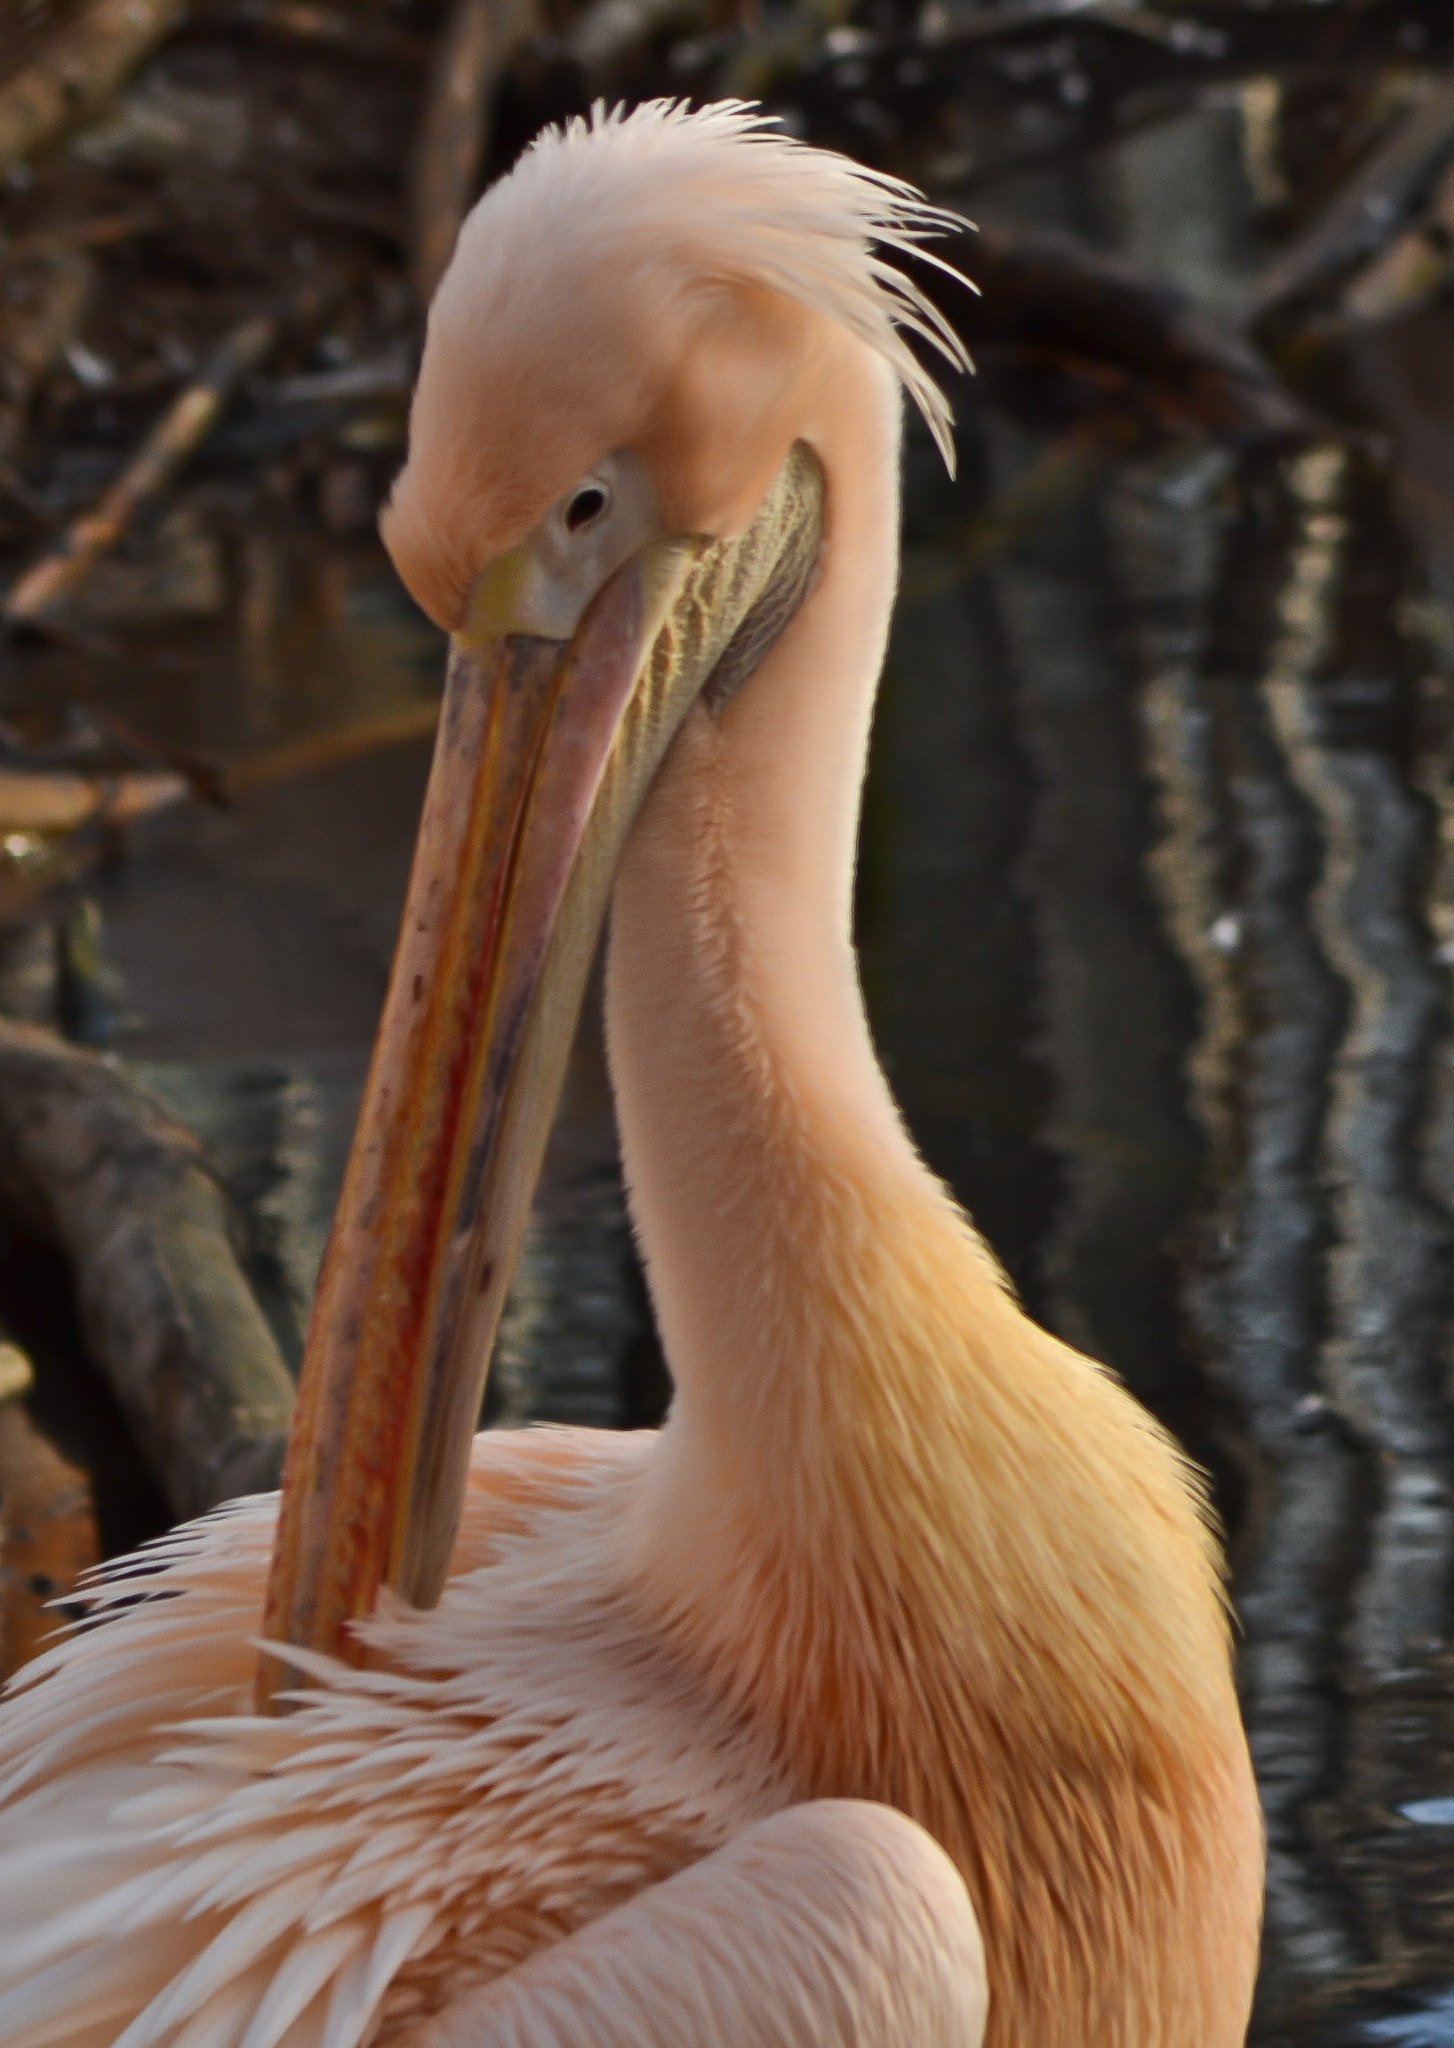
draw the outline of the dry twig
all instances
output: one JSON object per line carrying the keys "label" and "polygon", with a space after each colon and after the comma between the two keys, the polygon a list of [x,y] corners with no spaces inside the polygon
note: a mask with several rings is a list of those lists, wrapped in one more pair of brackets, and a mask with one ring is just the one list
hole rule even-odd
{"label": "dry twig", "polygon": [[1405,316],[1434,299],[1446,286],[1454,266],[1454,168],[1446,168],[1420,214],[1351,278],[1341,294],[1338,316],[1329,324],[1332,333],[1375,324]]}
{"label": "dry twig", "polygon": [[38,625],[58,602],[77,588],[97,560],[121,540],[144,505],[157,495],[210,431],[235,385],[261,363],[277,336],[278,322],[261,316],[245,322],[226,338],[196,379],[178,397],[95,509],[74,522],[58,545],[20,577],[5,600],[0,616],[7,626]]}
{"label": "dry twig", "polygon": [[[221,780],[228,796],[318,772],[368,754],[432,737],[438,723],[438,703],[433,701],[409,707],[399,712],[295,740],[244,759],[229,767]],[[3,814],[3,778],[0,778],[0,814]]]}
{"label": "dry twig", "polygon": [[1336,275],[1385,246],[1397,234],[1454,153],[1454,84],[1452,80],[1414,110],[1346,183],[1325,212],[1275,258],[1261,278],[1254,300],[1254,318],[1260,318],[1293,300],[1302,298]]}
{"label": "dry twig", "polygon": [[29,66],[0,89],[0,173],[28,157],[105,105],[139,64],[176,25],[185,11],[185,0],[92,0],[92,4],[56,33]]}
{"label": "dry twig", "polygon": [[23,833],[70,833],[99,822],[121,827],[190,796],[192,787],[183,775],[163,772],[126,774],[110,776],[7,769],[0,767],[0,835]]}

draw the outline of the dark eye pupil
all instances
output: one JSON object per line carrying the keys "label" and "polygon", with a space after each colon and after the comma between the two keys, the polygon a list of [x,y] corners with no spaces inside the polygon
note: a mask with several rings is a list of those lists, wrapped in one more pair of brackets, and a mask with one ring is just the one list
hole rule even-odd
{"label": "dark eye pupil", "polygon": [[577,492],[568,506],[565,517],[568,530],[574,532],[594,521],[605,509],[607,500],[605,491],[601,487],[592,485],[584,488]]}

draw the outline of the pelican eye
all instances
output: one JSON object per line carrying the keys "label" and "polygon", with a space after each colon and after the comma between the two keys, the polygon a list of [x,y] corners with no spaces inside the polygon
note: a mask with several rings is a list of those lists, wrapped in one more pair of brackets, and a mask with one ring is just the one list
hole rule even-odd
{"label": "pelican eye", "polygon": [[566,528],[572,534],[580,532],[597,523],[610,506],[610,491],[604,483],[594,479],[577,489],[566,507],[564,518]]}
{"label": "pelican eye", "polygon": [[663,535],[662,521],[652,480],[641,457],[624,448],[603,456],[567,490],[555,497],[548,511],[518,545],[481,571],[471,603],[471,630],[480,633],[519,633],[546,638],[571,638],[596,593],[632,558]]}

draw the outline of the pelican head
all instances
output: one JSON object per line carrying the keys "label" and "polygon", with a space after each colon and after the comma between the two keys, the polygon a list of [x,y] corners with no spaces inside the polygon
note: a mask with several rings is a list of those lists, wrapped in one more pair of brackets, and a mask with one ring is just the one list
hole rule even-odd
{"label": "pelican head", "polygon": [[832,154],[799,146],[747,106],[728,102],[697,113],[660,102],[547,131],[471,213],[434,302],[411,422],[410,455],[383,519],[384,537],[411,592],[442,627],[461,630],[481,574],[523,544],[549,555],[574,595],[582,581],[557,551],[549,522],[600,469],[629,457],[634,516],[654,516],[663,535],[734,539],[749,526],[794,442],[812,431],[826,352],[842,332],[859,338],[891,364],[926,416],[947,462],[953,459],[946,402],[904,338],[906,329],[962,365],[961,345],[930,302],[870,245],[901,252],[959,223],[900,184]]}
{"label": "pelican head", "polygon": [[[618,863],[645,794],[693,705],[724,716],[809,589],[834,509],[817,453],[834,364],[845,349],[872,353],[909,390],[949,460],[949,413],[906,337],[913,334],[959,366],[963,352],[935,308],[888,259],[943,231],[950,220],[897,181],[795,143],[740,103],[694,112],[662,102],[546,132],[470,215],[430,313],[405,465],[382,521],[403,581],[452,641],[440,732],[395,964],[361,1117],[310,1330],[268,1605],[268,1636],[303,1650],[350,1655],[349,1621],[369,1613],[383,1583],[419,1606],[436,1601],[447,1574],[490,1348],[514,1266],[591,959]],[[259,1684],[270,1700],[290,1668],[269,1656]]]}

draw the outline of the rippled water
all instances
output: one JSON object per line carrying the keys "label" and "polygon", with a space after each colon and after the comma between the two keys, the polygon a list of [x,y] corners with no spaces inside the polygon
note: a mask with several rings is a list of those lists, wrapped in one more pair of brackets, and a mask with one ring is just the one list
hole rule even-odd
{"label": "rippled water", "polygon": [[[1389,2013],[1388,1988],[1427,1985],[1431,2013],[1448,1963],[1454,1804],[1454,1704],[1446,1635],[1450,1555],[1448,990],[1439,934],[1446,788],[1444,684],[1403,603],[1414,577],[1383,481],[1333,445],[1275,464],[1195,450],[1125,462],[986,573],[935,577],[956,544],[954,504],[919,501],[879,735],[864,903],[866,962],[880,1035],[920,1141],[984,1223],[1038,1314],[1121,1372],[1213,1470],[1235,1560],[1245,1706],[1272,1834],[1267,1951],[1258,2041],[1449,2040],[1449,2015],[1388,2034],[1349,2015]],[[993,422],[977,447],[991,491],[1028,451]]]}

